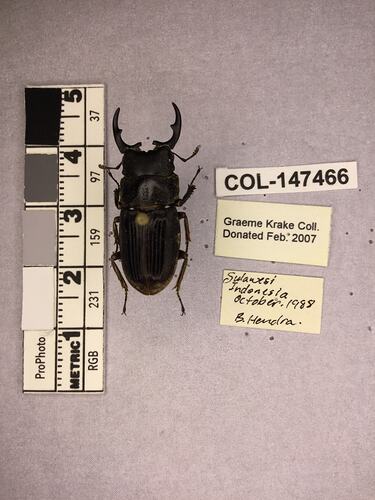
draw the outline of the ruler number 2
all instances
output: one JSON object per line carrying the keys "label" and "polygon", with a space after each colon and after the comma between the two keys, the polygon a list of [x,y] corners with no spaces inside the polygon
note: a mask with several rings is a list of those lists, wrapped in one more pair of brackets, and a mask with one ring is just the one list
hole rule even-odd
{"label": "ruler number 2", "polygon": [[70,284],[73,282],[72,281],[79,285],[81,284],[81,271],[74,271],[76,272],[70,271],[65,271],[63,274],[63,280],[65,284]]}

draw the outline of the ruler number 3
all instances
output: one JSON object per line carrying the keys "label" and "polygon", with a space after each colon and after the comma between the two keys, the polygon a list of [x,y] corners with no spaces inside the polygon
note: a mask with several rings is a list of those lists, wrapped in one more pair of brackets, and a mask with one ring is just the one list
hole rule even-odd
{"label": "ruler number 3", "polygon": [[89,113],[89,117],[90,121],[98,121],[100,120],[100,116],[99,112],[92,110],[90,110]]}
{"label": "ruler number 3", "polygon": [[72,209],[74,210],[66,210],[65,209],[63,219],[64,217],[64,221],[68,222],[71,220],[69,219],[73,219],[76,224],[82,220],[82,215],[81,211],[77,209]]}

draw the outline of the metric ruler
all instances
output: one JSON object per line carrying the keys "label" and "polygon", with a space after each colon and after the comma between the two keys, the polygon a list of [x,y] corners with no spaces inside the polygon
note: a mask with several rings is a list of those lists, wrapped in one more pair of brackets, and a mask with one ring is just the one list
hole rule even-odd
{"label": "metric ruler", "polygon": [[22,326],[24,342],[23,392],[102,392],[104,388],[104,263],[105,250],[104,200],[104,172],[99,166],[104,163],[105,114],[103,85],[27,87],[25,91],[26,113],[25,190],[23,256],[23,303]]}

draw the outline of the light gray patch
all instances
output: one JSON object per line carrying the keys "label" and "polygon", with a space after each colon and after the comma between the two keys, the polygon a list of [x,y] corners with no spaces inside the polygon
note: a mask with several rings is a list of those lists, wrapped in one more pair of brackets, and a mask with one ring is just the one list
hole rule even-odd
{"label": "light gray patch", "polygon": [[23,213],[23,266],[52,266],[56,264],[57,257],[56,256],[56,210],[33,210],[28,210]]}

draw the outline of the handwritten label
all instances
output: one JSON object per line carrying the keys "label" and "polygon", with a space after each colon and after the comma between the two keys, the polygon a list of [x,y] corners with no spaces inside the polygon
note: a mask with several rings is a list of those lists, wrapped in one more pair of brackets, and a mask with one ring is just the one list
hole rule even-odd
{"label": "handwritten label", "polygon": [[225,270],[223,276],[223,282],[220,325],[241,326],[242,327],[319,334],[321,329],[321,320],[324,278],[310,277]]}
{"label": "handwritten label", "polygon": [[331,207],[314,206],[225,200],[218,200],[217,209],[215,252],[216,256],[234,257],[250,259],[327,266],[328,262],[330,225],[331,221]]}
{"label": "handwritten label", "polygon": [[218,197],[240,195],[304,192],[349,189],[354,189],[358,187],[357,174],[357,161],[341,162],[305,165],[299,166],[251,168],[216,168],[216,193]]}

